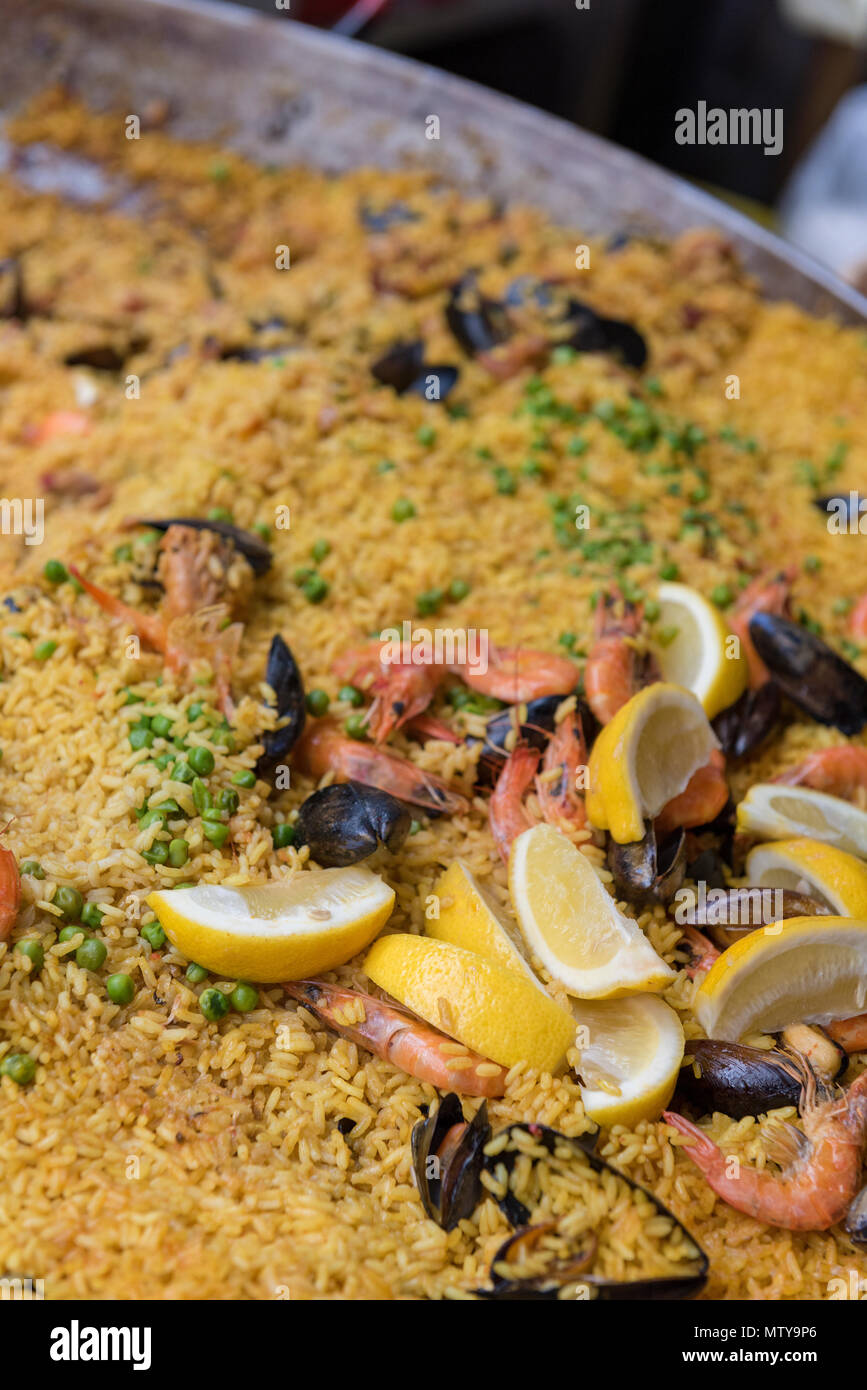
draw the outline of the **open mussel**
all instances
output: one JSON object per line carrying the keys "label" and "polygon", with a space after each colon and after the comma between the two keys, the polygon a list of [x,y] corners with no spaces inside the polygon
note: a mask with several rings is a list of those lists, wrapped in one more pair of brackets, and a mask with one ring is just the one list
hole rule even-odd
{"label": "open mussel", "polygon": [[[543,750],[555,728],[555,716],[565,697],[561,695],[541,696],[522,705],[513,705],[490,716],[486,723],[486,731],[477,765],[476,785],[483,788],[494,786],[510,749],[519,741],[539,750]],[[592,743],[599,726],[589,708],[582,701],[578,703],[583,728],[588,744]],[[466,741],[470,747],[479,741],[470,735]]]}
{"label": "open mussel", "polygon": [[256,575],[261,577],[268,571],[272,562],[272,551],[261,537],[225,521],[190,517],[177,517],[166,519],[140,519],[138,524],[164,532],[174,525],[211,531],[234,544],[235,548],[247,561]]}
{"label": "open mussel", "polygon": [[686,835],[682,828],[658,844],[652,821],[646,821],[644,838],[635,842],[620,845],[609,837],[607,860],[618,896],[637,907],[669,903],[684,880],[686,856]]}
{"label": "open mussel", "polygon": [[455,1093],[449,1093],[443,1098],[434,1114],[417,1122],[412,1131],[411,1146],[413,1169],[425,1213],[446,1231],[453,1229],[459,1221],[471,1216],[481,1197],[481,1173],[484,1147],[491,1134],[485,1101],[470,1122],[465,1120],[461,1101]]}
{"label": "open mussel", "polygon": [[714,1039],[688,1040],[685,1046],[684,1063],[677,1082],[676,1099],[686,1102],[702,1115],[720,1112],[735,1119],[762,1114],[777,1108],[798,1105],[801,1093],[801,1074],[784,1053],[774,1050],[769,1051]]}
{"label": "open mussel", "polygon": [[789,918],[828,914],[829,909],[817,900],[795,890],[742,885],[738,887],[714,886],[704,883],[695,875],[699,890],[685,889],[679,892],[674,916],[677,924],[697,927],[708,934],[722,951],[742,937],[757,929]]}
{"label": "open mussel", "polygon": [[431,365],[424,362],[424,345],[421,340],[401,341],[397,342],[371,365],[371,373],[381,384],[390,386],[398,395],[415,394],[431,400],[444,400],[455,386],[459,377],[459,371],[456,366],[448,364]]}
{"label": "open mussel", "polygon": [[851,1241],[857,1246],[867,1246],[867,1187],[865,1185],[852,1201],[845,1220],[845,1230]]}
{"label": "open mussel", "polygon": [[806,1059],[816,1076],[824,1083],[829,1084],[839,1081],[848,1069],[849,1059],[845,1048],[831,1037],[822,1026],[815,1024],[797,1023],[784,1028],[780,1035],[780,1041],[787,1049],[798,1053]]}
{"label": "open mussel", "polygon": [[275,634],[270,646],[266,669],[266,682],[275,693],[277,714],[282,721],[280,727],[263,734],[264,751],[257,762],[256,770],[260,775],[276,764],[285,761],[303,731],[306,717],[305,694],[300,670],[289,647],[279,634]]}
{"label": "open mussel", "polygon": [[620,357],[626,365],[639,369],[645,365],[648,355],[647,345],[640,332],[627,322],[602,316],[589,306],[570,297],[563,322],[569,327],[569,335],[561,340],[581,353],[603,352]]}
{"label": "open mussel", "polygon": [[295,844],[308,844],[313,861],[326,867],[351,865],[365,859],[383,845],[393,852],[399,850],[408,836],[412,822],[408,809],[390,793],[352,781],[327,786],[312,793],[302,804],[295,825]]}
{"label": "open mussel", "polygon": [[867,722],[867,680],[820,638],[800,625],[777,615],[759,612],[749,622],[749,634],[758,654],[768,668],[774,681],[791,701],[818,722],[834,726],[848,736],[858,733]]}
{"label": "open mussel", "polygon": [[[517,1234],[499,1248],[492,1264],[492,1287],[474,1290],[478,1298],[552,1300],[564,1297],[588,1297],[607,1300],[682,1299],[696,1296],[706,1282],[709,1261],[683,1226],[657,1198],[593,1152],[596,1138],[568,1137],[550,1127],[534,1124],[511,1124],[484,1148],[483,1167],[502,1194],[494,1198]],[[683,1270],[625,1281],[614,1280],[593,1271],[600,1245],[594,1233],[585,1231],[570,1240],[557,1229],[558,1223],[547,1218],[543,1230],[513,1189],[512,1175],[519,1160],[529,1156],[531,1165],[544,1161],[538,1154],[539,1145],[558,1163],[573,1162],[578,1170],[608,1175],[648,1202],[672,1224],[666,1239],[670,1249],[675,1230],[684,1244]]]}
{"label": "open mussel", "polygon": [[779,688],[771,681],[767,681],[761,687],[746,690],[736,702],[717,715],[711,723],[719,740],[723,752],[727,758],[741,758],[758,748],[773,731],[781,717],[781,700]]}
{"label": "open mussel", "polygon": [[451,332],[461,347],[469,356],[488,351],[507,339],[510,329],[503,307],[499,302],[483,294],[479,289],[474,272],[468,272],[451,289],[445,312],[446,321]]}

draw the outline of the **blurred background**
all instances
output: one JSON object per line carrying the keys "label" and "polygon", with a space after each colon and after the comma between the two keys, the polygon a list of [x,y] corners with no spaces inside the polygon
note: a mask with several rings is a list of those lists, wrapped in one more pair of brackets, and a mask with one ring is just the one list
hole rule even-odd
{"label": "blurred background", "polygon": [[[280,19],[315,24],[411,56],[519,98],[620,143],[729,199],[867,290],[867,85],[867,0],[567,0],[293,0],[239,0]],[[701,102],[720,108],[767,108],[783,110],[784,141],[779,155],[765,155],[761,146],[677,144],[674,112]]]}

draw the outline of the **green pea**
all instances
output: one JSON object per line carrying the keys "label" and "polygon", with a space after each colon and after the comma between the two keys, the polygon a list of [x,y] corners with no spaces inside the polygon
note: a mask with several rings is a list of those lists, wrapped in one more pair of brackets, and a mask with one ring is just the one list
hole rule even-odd
{"label": "green pea", "polygon": [[358,708],[364,704],[364,695],[358,688],[352,685],[346,685],[340,689],[338,696],[340,701],[349,703],[352,707]]}
{"label": "green pea", "polygon": [[261,522],[257,522],[252,525],[252,530],[258,533],[266,541],[270,539],[271,533],[271,528],[266,524]]}
{"label": "green pea", "polygon": [[162,754],[161,754],[155,759],[151,760],[160,771],[165,771],[168,766],[173,760],[173,754],[167,752]]}
{"label": "green pea", "polygon": [[42,969],[44,962],[44,949],[39,941],[32,939],[27,939],[16,942],[14,949],[19,953],[29,958],[31,962],[31,974],[36,974]]}
{"label": "green pea", "polygon": [[139,821],[140,828],[144,829],[157,822],[162,822],[163,818],[159,809],[147,810],[140,816]]}
{"label": "green pea", "polygon": [[218,727],[212,731],[211,736],[212,742],[231,751],[234,749],[235,743],[234,735],[229,727]]}
{"label": "green pea", "polygon": [[36,660],[40,661],[44,661],[50,658],[52,654],[57,650],[58,642],[51,640],[47,640],[40,643],[34,648],[33,655]]}
{"label": "green pea", "polygon": [[234,785],[243,787],[248,789],[254,787],[256,782],[256,773],[251,769],[240,769],[233,774],[231,780]]}
{"label": "green pea", "polygon": [[448,591],[450,598],[454,601],[459,601],[467,597],[470,592],[470,586],[468,582],[462,579],[455,579],[451,581]]}
{"label": "green pea", "polygon": [[319,574],[313,574],[303,583],[302,590],[305,596],[310,603],[317,604],[323,601],[327,596],[329,592],[329,585]]}
{"label": "green pea", "polygon": [[426,447],[430,447],[436,441],[436,431],[431,425],[423,425],[416,431],[416,437],[419,443]]}
{"label": "green pea", "polygon": [[126,687],[124,687],[125,694],[124,707],[143,702],[143,697],[133,692]]}
{"label": "green pea", "polygon": [[326,713],[330,704],[330,700],[326,691],[320,688],[316,688],[307,693],[306,700],[307,710],[315,717],[320,717]]}
{"label": "green pea", "polygon": [[657,621],[661,613],[661,606],[656,600],[647,600],[644,605],[644,617],[651,623]]}
{"label": "green pea", "polygon": [[82,909],[81,914],[81,921],[90,928],[97,929],[101,924],[104,917],[104,913],[96,903],[86,903]]}
{"label": "green pea", "polygon": [[558,643],[566,649],[571,651],[575,646],[577,642],[577,634],[571,631],[567,631],[560,634],[558,638]]}
{"label": "green pea", "polygon": [[367,738],[367,727],[365,716],[358,714],[354,714],[347,717],[344,723],[345,732],[352,738],[359,740],[363,740]]}
{"label": "green pea", "polygon": [[190,962],[186,970],[185,977],[192,984],[197,984],[202,982],[207,978],[208,972],[206,968],[196,963]]}
{"label": "green pea", "polygon": [[228,523],[233,523],[233,515],[228,509],[221,507],[215,507],[210,509],[207,515],[207,519],[214,521],[220,521]]}
{"label": "green pea", "polygon": [[199,998],[199,1005],[202,1013],[209,1022],[218,1022],[230,1010],[230,1001],[228,996],[216,988],[212,987],[203,991]]}
{"label": "green pea", "polygon": [[142,856],[148,863],[155,864],[165,864],[168,859],[168,844],[163,841],[154,841],[149,850],[142,851]]}
{"label": "green pea", "polygon": [[82,927],[78,925],[69,925],[62,928],[58,934],[58,940],[61,944],[74,939],[79,936],[87,939],[89,933]]}
{"label": "green pea", "polygon": [[220,793],[218,799],[218,806],[221,811],[225,812],[230,816],[234,815],[238,809],[239,801],[238,793],[230,789],[223,789]]}
{"label": "green pea", "polygon": [[46,878],[45,872],[40,863],[35,860],[24,860],[20,866],[20,873],[27,874],[41,880]]}
{"label": "green pea", "polygon": [[183,837],[174,838],[169,842],[168,855],[168,861],[169,865],[176,868],[184,865],[187,861],[189,857],[189,847],[187,842]]}
{"label": "green pea", "polygon": [[503,465],[494,469],[494,479],[497,492],[503,495],[514,495],[517,491],[518,484],[510,470]]}
{"label": "green pea", "polygon": [[162,927],[158,922],[154,921],[142,927],[140,935],[149,943],[153,950],[159,950],[166,944],[166,935]]}
{"label": "green pea", "polygon": [[330,552],[331,548],[330,542],[325,539],[319,539],[314,544],[312,548],[312,557],[315,563],[319,563],[327,557]]}
{"label": "green pea", "polygon": [[412,835],[419,833],[422,828],[422,823],[415,819],[411,821],[409,834]]}
{"label": "green pea", "polygon": [[131,977],[124,973],[115,973],[106,978],[105,985],[106,991],[110,1000],[114,1003],[123,1006],[130,1004],[135,996],[135,986]]}
{"label": "green pea", "polygon": [[26,1054],[13,1053],[6,1056],[0,1063],[0,1075],[7,1076],[19,1086],[25,1086],[31,1083],[35,1077],[36,1063],[32,1057]]}
{"label": "green pea", "polygon": [[417,595],[416,600],[417,613],[422,616],[428,616],[434,614],[439,610],[444,596],[442,589],[437,587]]}
{"label": "green pea", "polygon": [[135,726],[129,731],[128,740],[131,747],[135,752],[145,747],[149,748],[153,746],[154,740],[154,735],[149,728],[139,726]]}
{"label": "green pea", "polygon": [[409,498],[401,497],[396,500],[392,506],[391,511],[391,516],[394,521],[400,523],[417,516],[416,508],[413,502]]}
{"label": "green pea", "polygon": [[161,715],[155,715],[151,720],[151,728],[154,734],[158,737],[167,738],[171,732],[172,726],[172,722],[167,716]]}
{"label": "green pea", "polygon": [[220,821],[208,819],[203,819],[203,833],[205,837],[218,848],[224,844],[229,834],[229,830],[228,826]]}
{"label": "green pea", "polygon": [[728,584],[722,583],[714,587],[711,592],[710,597],[713,603],[720,607],[725,607],[732,603],[733,597],[732,590]]}
{"label": "green pea", "polygon": [[205,706],[200,702],[194,702],[187,708],[186,715],[189,723],[193,723],[203,714]]}
{"label": "green pea", "polygon": [[114,548],[113,557],[116,563],[130,563],[133,559],[133,550],[131,544],[126,543]]}
{"label": "green pea", "polygon": [[95,971],[101,968],[107,956],[107,949],[103,941],[96,937],[88,937],[79,947],[75,953],[76,964],[82,969]]}
{"label": "green pea", "polygon": [[83,906],[82,896],[75,888],[64,886],[58,886],[52,899],[53,905],[59,908],[66,920],[80,920]]}
{"label": "green pea", "polygon": [[293,826],[285,822],[275,825],[272,829],[272,840],[274,848],[278,850],[289,846],[293,844],[295,836],[295,830]]}
{"label": "green pea", "polygon": [[207,811],[211,809],[212,802],[210,793],[202,780],[198,777],[194,777],[192,784],[192,792],[194,804],[197,811],[200,815],[204,815]]}
{"label": "green pea", "polygon": [[302,587],[309,578],[315,574],[315,571],[309,567],[297,567],[293,573],[293,580],[297,587]]}
{"label": "green pea", "polygon": [[55,559],[50,559],[46,563],[43,569],[44,576],[49,583],[56,585],[60,584],[66,581],[69,576],[65,565],[61,562]]}
{"label": "green pea", "polygon": [[196,885],[190,881],[185,881],[181,882],[178,882],[171,885],[172,890],[175,891],[192,888]]}
{"label": "green pea", "polygon": [[196,775],[189,763],[183,760],[178,760],[173,765],[170,776],[172,780],[188,784],[196,781]]}
{"label": "green pea", "polygon": [[200,776],[206,776],[213,772],[215,765],[215,759],[213,754],[209,749],[202,747],[194,747],[189,750],[188,757],[189,766]]}
{"label": "green pea", "polygon": [[673,562],[668,562],[659,568],[660,578],[665,581],[676,581],[679,575],[679,568],[677,564]]}
{"label": "green pea", "polygon": [[231,992],[229,998],[232,1008],[239,1013],[249,1012],[257,1007],[259,1000],[258,990],[246,983],[240,981]]}

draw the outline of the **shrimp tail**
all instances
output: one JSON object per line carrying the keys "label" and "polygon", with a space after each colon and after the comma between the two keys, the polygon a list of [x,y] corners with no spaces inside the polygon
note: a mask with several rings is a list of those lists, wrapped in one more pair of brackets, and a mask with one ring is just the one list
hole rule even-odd
{"label": "shrimp tail", "polygon": [[722,1156],[720,1149],[699,1127],[678,1113],[671,1111],[663,1111],[663,1120],[681,1134],[691,1140],[690,1144],[683,1146],[684,1150],[703,1173],[707,1174],[719,1166]]}
{"label": "shrimp tail", "polygon": [[21,894],[20,875],[16,858],[10,850],[0,847],[0,941],[6,940],[11,932],[18,914]]}
{"label": "shrimp tail", "polygon": [[155,650],[165,653],[167,645],[167,638],[165,626],[159,618],[151,615],[141,614],[104,589],[94,584],[83,576],[76,566],[69,564],[67,569],[92,599],[106,612],[112,617],[130,625],[139,637]]}

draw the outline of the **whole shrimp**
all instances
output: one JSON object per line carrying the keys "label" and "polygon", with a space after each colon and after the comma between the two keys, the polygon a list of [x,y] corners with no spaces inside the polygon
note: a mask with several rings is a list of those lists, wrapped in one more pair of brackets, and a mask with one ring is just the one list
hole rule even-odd
{"label": "whole shrimp", "polygon": [[452,663],[448,668],[451,673],[457,675],[474,691],[514,704],[527,702],[540,697],[561,694],[565,696],[574,690],[580,678],[580,670],[574,662],[558,655],[528,648],[510,647],[499,647],[489,650],[487,669],[483,672],[468,664]]}
{"label": "whole shrimp", "polygon": [[502,858],[507,864],[513,841],[535,822],[523,799],[534,781],[543,818],[550,824],[583,828],[587,821],[584,801],[578,790],[579,770],[585,766],[586,750],[579,712],[573,710],[559,722],[545,749],[541,774],[537,776],[540,753],[520,742],[506,760],[489,802],[489,825]]}
{"label": "whole shrimp", "polygon": [[451,789],[446,782],[390,750],[347,736],[335,719],[323,718],[308,723],[294,750],[293,759],[300,770],[318,778],[332,771],[338,781],[353,780],[389,792],[400,800],[419,806],[431,815],[457,815],[469,809],[467,799]]}
{"label": "whole shrimp", "polygon": [[601,596],[597,604],[594,618],[595,640],[588,656],[584,674],[586,698],[594,715],[603,724],[607,724],[627,701],[642,687],[658,677],[652,657],[640,651],[636,640],[641,627],[642,609],[626,603],[620,616],[615,613],[616,598],[610,594]]}
{"label": "whole shrimp", "polygon": [[854,800],[859,792],[867,790],[867,746],[847,744],[817,749],[811,753],[799,764],[773,779],[775,782],[791,785],[803,785],[848,800]]}
{"label": "whole shrimp", "polygon": [[343,654],[333,664],[333,671],[339,680],[352,683],[375,697],[367,715],[367,726],[376,743],[382,743],[392,733],[423,713],[430,703],[445,672],[445,667],[429,663],[383,661],[384,644],[377,641]]}
{"label": "whole shrimp", "polygon": [[793,1058],[802,1085],[800,1111],[805,1133],[790,1125],[776,1124],[773,1135],[766,1135],[767,1154],[782,1166],[781,1174],[734,1164],[700,1128],[677,1113],[664,1111],[664,1120],[691,1141],[685,1150],[716,1194],[734,1208],[766,1224],[791,1230],[824,1231],[842,1220],[858,1188],[862,1149],[867,1131],[867,1073],[862,1073],[843,1096],[835,1096],[817,1080],[810,1067]]}
{"label": "whole shrimp", "polygon": [[796,573],[795,566],[778,572],[766,571],[755,578],[742,592],[729,619],[729,626],[739,639],[749,667],[749,688],[755,690],[768,682],[770,674],[756,651],[749,634],[749,622],[759,611],[783,617],[788,616],[790,608],[790,587]]}
{"label": "whole shrimp", "polygon": [[8,849],[0,846],[0,941],[5,941],[9,936],[16,920],[19,911],[21,891],[19,870],[15,855]]}
{"label": "whole shrimp", "polygon": [[317,980],[302,980],[283,984],[283,988],[333,1030],[409,1074],[436,1087],[443,1092],[458,1091],[470,1095],[495,1098],[504,1095],[507,1070],[459,1044],[409,1011],[364,993]]}

